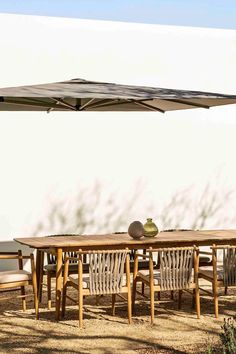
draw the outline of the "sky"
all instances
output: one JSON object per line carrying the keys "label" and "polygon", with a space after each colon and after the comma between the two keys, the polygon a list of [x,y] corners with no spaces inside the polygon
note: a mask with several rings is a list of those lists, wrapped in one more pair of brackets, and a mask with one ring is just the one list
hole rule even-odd
{"label": "sky", "polygon": [[65,17],[72,17],[84,19],[92,19],[116,21],[135,22],[153,24],[161,24],[182,26],[205,27],[215,28],[236,29],[236,0],[29,0],[0,0],[0,13],[9,13]]}

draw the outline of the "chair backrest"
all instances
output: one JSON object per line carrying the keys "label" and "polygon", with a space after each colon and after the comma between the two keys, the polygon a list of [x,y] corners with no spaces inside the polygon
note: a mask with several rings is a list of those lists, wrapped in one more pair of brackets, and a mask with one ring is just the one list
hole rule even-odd
{"label": "chair backrest", "polygon": [[[47,262],[48,264],[52,264],[56,265],[57,263],[57,257],[56,255],[49,252],[47,252]],[[77,256],[77,252],[76,252],[70,251],[72,252],[63,252],[62,259],[63,257],[63,264],[65,259],[67,257],[69,257],[76,258]],[[70,260],[70,263],[77,263],[77,261],[75,260]]]}
{"label": "chair backrest", "polygon": [[57,262],[57,256],[54,254],[47,252],[47,263],[50,264],[56,264]]}
{"label": "chair backrest", "polygon": [[[222,247],[223,251],[223,277],[224,285],[227,286],[235,286],[236,284],[236,246],[224,246],[226,247]],[[217,248],[220,249],[220,247]]]}
{"label": "chair backrest", "polygon": [[0,261],[5,260],[5,261],[2,265],[2,261],[1,264],[1,271],[7,271],[11,269],[15,269],[16,263],[15,261],[18,261],[18,269],[23,269],[23,261],[21,257],[22,257],[22,252],[23,251],[19,250],[16,252],[0,252]]}
{"label": "chair backrest", "polygon": [[158,253],[158,257],[160,266],[160,286],[162,290],[173,290],[188,289],[192,281],[192,274],[194,258],[195,247],[183,247],[181,248],[168,248],[156,250],[154,251]]}
{"label": "chair backrest", "polygon": [[111,294],[118,293],[121,291],[124,272],[124,268],[127,256],[131,251],[124,249],[126,250],[114,250],[94,251],[90,251],[86,252],[88,256],[89,270],[89,285],[90,293],[94,295],[105,294]]}

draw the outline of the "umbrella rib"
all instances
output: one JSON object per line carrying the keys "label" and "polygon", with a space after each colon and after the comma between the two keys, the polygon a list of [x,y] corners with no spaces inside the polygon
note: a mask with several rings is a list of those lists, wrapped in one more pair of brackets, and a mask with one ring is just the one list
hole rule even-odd
{"label": "umbrella rib", "polygon": [[169,101],[175,103],[184,104],[190,106],[198,107],[200,108],[209,109],[210,107],[211,106],[204,105],[202,104],[189,101],[186,101],[178,99],[164,99],[162,100]]}
{"label": "umbrella rib", "polygon": [[110,100],[112,99],[101,99],[101,100],[90,104],[86,106],[86,109],[95,108],[108,105],[111,105],[116,104],[111,102],[115,102],[118,100],[116,99],[112,101]]}
{"label": "umbrella rib", "polygon": [[53,98],[54,97],[50,98],[57,103],[55,104],[60,104],[66,107],[71,109],[72,110],[77,111],[77,108],[74,106],[66,102],[61,99]]}
{"label": "umbrella rib", "polygon": [[49,103],[49,104],[42,102],[36,102],[36,100],[32,101],[26,101],[16,100],[12,100],[8,98],[3,98],[3,102],[2,100],[1,103],[11,104],[20,105],[36,107],[45,107],[45,109],[51,109],[64,108],[63,106],[61,107],[58,105],[53,105]]}
{"label": "umbrella rib", "polygon": [[[120,105],[130,103],[130,102],[147,108],[150,110],[159,112],[163,113],[166,111],[159,109],[161,108],[154,107],[148,104],[143,102],[143,100],[124,99],[124,101],[122,102],[118,99],[114,99],[112,102],[110,98],[110,100],[103,100],[99,102],[87,106],[87,109],[92,108],[106,107],[109,106]],[[103,102],[105,103],[102,103]]]}
{"label": "umbrella rib", "polygon": [[93,98],[89,100],[89,101],[82,105],[78,107],[78,110],[84,110],[84,108],[89,106],[90,107],[92,102],[97,99]]}
{"label": "umbrella rib", "polygon": [[[23,101],[19,101],[23,104],[34,103],[38,103],[36,104],[40,103],[45,104],[45,102],[35,99],[31,98],[30,99],[26,97],[15,97],[17,98],[22,100]],[[9,98],[1,96],[0,98],[0,102],[3,103],[13,103],[14,105],[14,101],[10,101],[14,99],[13,97]]]}
{"label": "umbrella rib", "polygon": [[155,107],[143,102],[142,100],[138,101],[134,100],[127,100],[128,102],[132,102],[138,105],[148,108],[149,110],[156,111],[163,113],[165,113],[165,111],[157,107]]}

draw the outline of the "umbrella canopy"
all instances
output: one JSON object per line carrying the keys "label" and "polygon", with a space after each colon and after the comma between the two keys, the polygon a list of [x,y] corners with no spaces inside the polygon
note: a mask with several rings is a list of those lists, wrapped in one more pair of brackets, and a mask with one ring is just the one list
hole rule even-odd
{"label": "umbrella canopy", "polygon": [[0,89],[0,110],[5,111],[45,111],[49,112],[53,110],[60,111],[66,111],[70,110],[77,111],[157,111],[163,113],[167,111],[195,108],[208,108],[215,106],[230,104],[236,103],[236,95],[229,95],[214,93],[195,91],[180,90],[140,86],[135,86],[96,82],[78,79],[68,81],[53,83],[36,85],[4,88]]}

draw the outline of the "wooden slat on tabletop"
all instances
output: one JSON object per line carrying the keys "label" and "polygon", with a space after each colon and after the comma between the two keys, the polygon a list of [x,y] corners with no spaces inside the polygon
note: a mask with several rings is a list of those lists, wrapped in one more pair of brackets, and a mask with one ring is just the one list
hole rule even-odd
{"label": "wooden slat on tabletop", "polygon": [[236,243],[236,230],[205,230],[201,231],[183,231],[161,232],[155,237],[144,237],[139,240],[134,240],[127,234],[115,234],[93,235],[76,235],[60,236],[40,237],[20,238],[16,238],[15,241],[28,246],[39,249],[50,248],[68,248],[73,247],[84,248],[104,246],[111,246],[137,248],[155,246],[161,246],[168,247],[190,245],[211,245],[214,243],[219,244]]}

